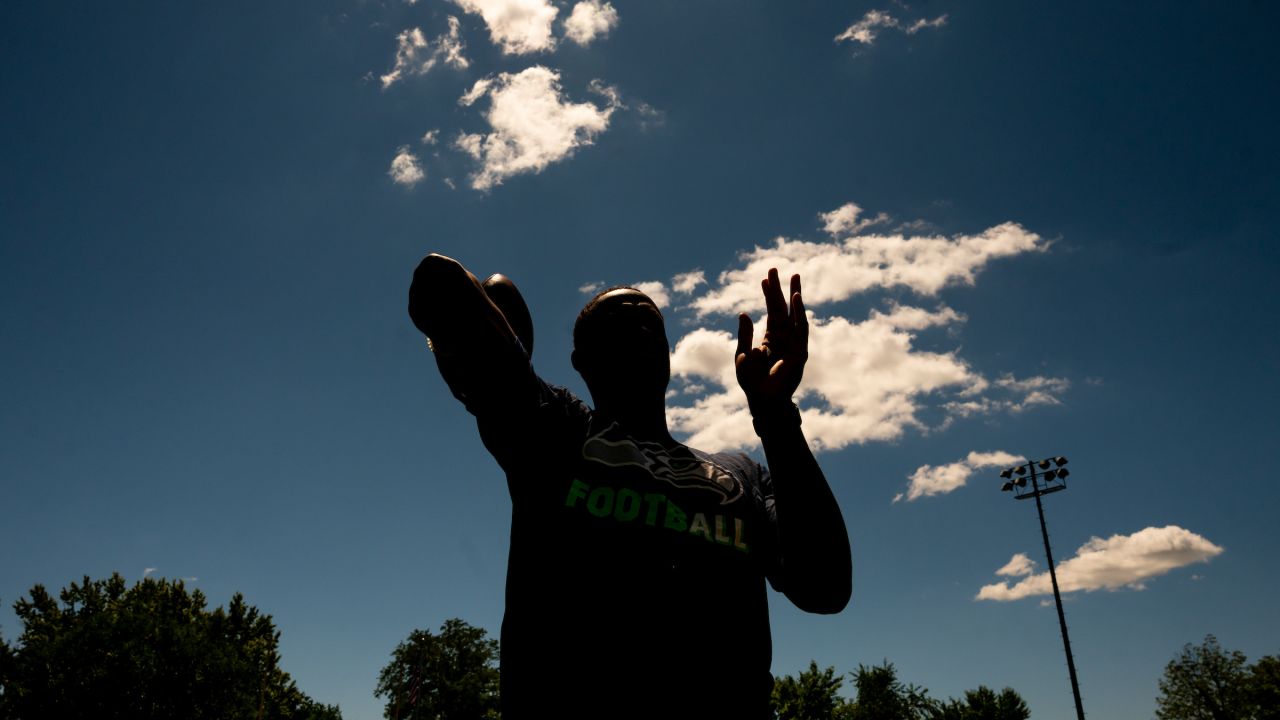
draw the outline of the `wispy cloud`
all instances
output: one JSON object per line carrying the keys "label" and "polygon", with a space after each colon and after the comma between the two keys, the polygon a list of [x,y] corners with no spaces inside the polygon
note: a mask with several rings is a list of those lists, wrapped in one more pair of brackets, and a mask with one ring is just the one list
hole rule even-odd
{"label": "wispy cloud", "polygon": [[1007,564],[996,570],[996,574],[1003,576],[1019,577],[1031,574],[1034,570],[1036,562],[1032,560],[1024,553],[1016,553]]}
{"label": "wispy cloud", "polygon": [[388,174],[395,183],[408,187],[412,187],[427,177],[418,159],[410,150],[408,146],[401,146],[392,161]]}
{"label": "wispy cloud", "polygon": [[467,13],[479,15],[487,26],[492,42],[501,47],[504,54],[526,54],[552,50],[556,44],[552,31],[552,25],[559,11],[555,6],[546,0],[452,0]]}
{"label": "wispy cloud", "polygon": [[619,22],[618,13],[612,4],[598,0],[585,0],[574,5],[571,14],[564,22],[565,38],[585,47],[598,38],[606,36]]}
{"label": "wispy cloud", "polygon": [[689,272],[681,273],[674,276],[671,283],[671,287],[675,292],[683,294],[690,294],[700,285],[705,284],[706,281],[704,272],[700,270],[695,270]]}
{"label": "wispy cloud", "polygon": [[[1130,589],[1143,590],[1147,580],[1163,575],[1174,569],[1200,562],[1205,562],[1222,553],[1223,549],[1202,536],[1180,527],[1171,525],[1163,527],[1149,527],[1129,535],[1114,535],[1106,539],[1094,537],[1078,549],[1075,556],[1059,564],[1055,568],[1061,592]],[[979,600],[1012,601],[1028,597],[1052,594],[1051,578],[1047,572],[1031,575],[1021,571],[1028,568],[1016,556],[996,573],[1002,575],[1027,575],[1017,583],[999,582],[983,586],[975,597]]]}
{"label": "wispy cloud", "polygon": [[[840,301],[859,293],[878,288],[904,287],[922,295],[935,295],[948,285],[974,285],[976,274],[994,259],[1047,250],[1049,243],[1016,223],[1006,222],[974,235],[938,236],[891,234],[852,235],[833,242],[817,242],[777,238],[772,246],[758,247],[739,256],[740,267],[720,273],[716,289],[699,297],[694,306],[698,314],[752,312],[764,309],[758,282],[770,267],[787,268],[789,272],[799,272],[806,281],[806,307]],[[832,220],[830,228],[857,227],[842,220]]]}
{"label": "wispy cloud", "polygon": [[155,572],[159,569],[155,567],[146,567],[144,569],[143,578],[148,577],[151,573]]}
{"label": "wispy cloud", "polygon": [[869,11],[859,20],[851,25],[834,38],[836,42],[849,41],[869,46],[874,43],[882,30],[893,30],[912,35],[926,29],[941,27],[946,25],[948,16],[944,14],[931,19],[919,19],[913,22],[905,23],[883,10],[874,9]]}
{"label": "wispy cloud", "polygon": [[824,230],[833,237],[840,237],[858,233],[869,227],[890,221],[890,216],[882,212],[873,218],[862,218],[863,210],[858,204],[849,202],[834,210],[819,215],[823,222]]}
{"label": "wispy cloud", "polygon": [[533,66],[515,74],[505,73],[478,81],[460,100],[460,105],[469,106],[487,96],[491,104],[484,116],[491,129],[486,133],[461,133],[453,145],[478,161],[480,166],[470,179],[473,189],[487,190],[518,174],[540,172],[548,166],[571,155],[577,148],[592,144],[596,136],[607,128],[616,106],[608,104],[602,107],[589,102],[576,103],[568,101],[561,86],[559,73],[542,66]]}
{"label": "wispy cloud", "polygon": [[[911,501],[924,497],[950,493],[964,486],[971,475],[975,472],[985,468],[1010,465],[1018,462],[1021,458],[1008,452],[1000,451],[991,452],[971,452],[963,459],[939,466],[923,465],[916,469],[910,477],[905,499]],[[894,497],[893,502],[898,502],[904,498],[904,494],[900,493]]]}
{"label": "wispy cloud", "polygon": [[430,43],[419,28],[406,29],[397,36],[397,48],[393,69],[380,77],[384,90],[407,76],[425,74],[441,62],[459,69],[469,68],[469,62],[463,54],[464,46],[460,34],[460,24],[457,18],[450,16],[448,20],[448,31]]}

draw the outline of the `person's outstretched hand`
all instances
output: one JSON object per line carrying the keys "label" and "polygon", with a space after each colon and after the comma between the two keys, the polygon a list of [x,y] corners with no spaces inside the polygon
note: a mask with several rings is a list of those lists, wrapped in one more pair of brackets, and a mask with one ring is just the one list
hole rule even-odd
{"label": "person's outstretched hand", "polygon": [[739,315],[738,341],[735,360],[737,380],[745,393],[753,412],[789,403],[801,380],[807,358],[808,324],[801,295],[800,275],[792,275],[790,282],[790,308],[783,292],[777,270],[769,269],[768,277],[761,282],[767,308],[766,329],[760,345],[753,347],[753,324],[746,312]]}

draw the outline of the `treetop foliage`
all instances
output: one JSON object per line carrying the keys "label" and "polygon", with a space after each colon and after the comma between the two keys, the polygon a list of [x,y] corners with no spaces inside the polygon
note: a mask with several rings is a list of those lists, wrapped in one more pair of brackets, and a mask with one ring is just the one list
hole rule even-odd
{"label": "treetop foliage", "polygon": [[1280,720],[1280,660],[1272,656],[1265,656],[1252,665],[1248,665],[1246,656],[1241,651],[1225,651],[1210,633],[1199,646],[1188,643],[1167,665],[1158,685],[1156,717],[1161,720]]}
{"label": "treetop foliage", "polygon": [[206,609],[206,597],[198,590],[188,591],[181,581],[146,578],[129,587],[123,577],[114,573],[110,579],[73,582],[55,597],[39,584],[13,605],[23,629],[13,648],[0,641],[0,719],[63,718],[213,719],[340,720],[338,708],[312,702],[279,666],[278,634],[269,615],[263,615],[237,592],[226,608]]}
{"label": "treetop foliage", "polygon": [[942,701],[929,697],[927,689],[899,681],[895,666],[886,660],[879,666],[860,665],[851,675],[856,693],[855,700],[845,699],[838,694],[844,679],[836,675],[833,667],[821,669],[812,660],[809,669],[800,673],[799,677],[784,676],[776,680],[772,697],[774,715],[779,720],[1026,720],[1031,716],[1028,707],[1016,691],[1008,687],[998,693],[984,686],[966,692],[964,698]]}
{"label": "treetop foliage", "polygon": [[438,635],[417,628],[392,652],[392,659],[380,674],[374,697],[387,697],[384,715],[389,720],[496,720],[499,716],[499,700],[498,641],[486,637],[486,631],[454,618],[445,621]]}

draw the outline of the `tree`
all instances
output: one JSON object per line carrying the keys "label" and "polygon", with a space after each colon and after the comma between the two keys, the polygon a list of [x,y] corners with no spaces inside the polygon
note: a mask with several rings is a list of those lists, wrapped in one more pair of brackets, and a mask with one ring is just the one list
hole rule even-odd
{"label": "tree", "polygon": [[836,675],[833,666],[820,671],[815,661],[811,661],[808,670],[802,671],[797,678],[783,676],[776,680],[772,691],[771,702],[775,716],[779,720],[841,720],[847,717],[848,701],[837,694],[843,683],[843,677]]}
{"label": "tree", "polygon": [[1226,652],[1219,645],[1215,637],[1209,634],[1201,645],[1187,644],[1167,665],[1159,684],[1156,715],[1160,720],[1238,720],[1254,717],[1248,690],[1250,676],[1245,655],[1237,651]]}
{"label": "tree", "polygon": [[9,702],[12,698],[11,676],[13,672],[13,651],[5,640],[2,634],[0,634],[0,720],[6,720],[13,716],[9,708]]}
{"label": "tree", "polygon": [[912,685],[904,685],[897,677],[896,667],[886,659],[881,666],[865,666],[860,664],[857,670],[852,674],[857,695],[849,716],[851,720],[923,720],[930,717],[937,703],[929,698],[926,689]]}
{"label": "tree", "polygon": [[498,677],[498,641],[486,638],[486,632],[457,618],[446,620],[437,636],[428,631],[416,630],[392,652],[392,661],[381,671],[374,697],[387,697],[383,716],[391,720],[475,720],[499,718]]}
{"label": "tree", "polygon": [[1200,645],[1187,644],[1168,664],[1160,681],[1156,715],[1161,720],[1280,720],[1280,660],[1273,656],[1264,656],[1250,666],[1243,652],[1223,650],[1211,633]]}
{"label": "tree", "polygon": [[1019,694],[1011,688],[1006,688],[998,693],[981,684],[976,690],[966,690],[964,700],[952,699],[945,703],[940,703],[931,716],[931,720],[1028,720],[1030,713],[1029,708]]}
{"label": "tree", "polygon": [[317,704],[305,695],[279,666],[278,634],[271,620],[236,594],[226,609],[206,610],[206,599],[199,590],[188,592],[181,581],[145,579],[128,588],[119,573],[107,580],[73,582],[55,599],[39,584],[13,606],[24,630],[13,648],[4,650],[2,717],[18,719],[56,717],[62,719],[126,717],[144,720],[171,718],[253,720],[341,720],[337,707]]}
{"label": "tree", "polygon": [[1257,720],[1280,720],[1280,659],[1274,656],[1263,656],[1251,668],[1251,676],[1249,682],[1249,701],[1257,710]]}

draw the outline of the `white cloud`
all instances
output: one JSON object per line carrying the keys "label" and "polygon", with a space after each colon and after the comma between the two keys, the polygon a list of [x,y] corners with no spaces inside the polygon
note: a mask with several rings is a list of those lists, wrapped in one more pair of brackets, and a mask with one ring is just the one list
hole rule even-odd
{"label": "white cloud", "polygon": [[[701,322],[711,315],[750,312],[763,323],[760,281],[773,266],[785,277],[800,272],[810,321],[810,355],[798,394],[806,434],[815,450],[832,450],[859,443],[894,440],[910,429],[930,431],[926,418],[941,413],[943,428],[955,418],[997,412],[1013,412],[1053,398],[1066,389],[1066,381],[1054,378],[1017,379],[1008,374],[993,382],[952,351],[928,351],[917,348],[917,335],[937,329],[952,329],[965,321],[964,316],[943,304],[930,308],[895,303],[869,310],[861,320],[822,311],[822,306],[874,290],[902,285],[928,296],[949,285],[973,283],[978,272],[992,259],[1045,250],[1047,243],[1015,223],[1003,223],[976,235],[915,237],[896,235],[856,235],[819,242],[779,239],[774,246],[747,251],[709,287],[701,270],[674,276],[671,285],[676,306],[670,314]],[[736,340],[727,317],[721,324],[693,328],[676,341],[671,360],[673,386],[684,404],[667,408],[671,431],[684,434],[689,444],[712,451],[757,445],[744,397],[736,382],[733,365]],[[922,473],[911,499],[960,486],[956,470]],[[846,206],[830,213],[834,235],[846,234],[858,224],[862,211]],[[974,453],[963,461],[966,472],[996,461],[988,454]]]}
{"label": "white cloud", "polygon": [[1024,553],[1018,553],[1013,555],[1009,562],[996,571],[996,575],[1018,577],[1029,575],[1033,572],[1036,564],[1029,556]]}
{"label": "white cloud", "polygon": [[683,294],[690,294],[700,285],[705,283],[705,274],[700,270],[697,270],[675,275],[672,280],[671,287],[675,292]]}
{"label": "white cloud", "polygon": [[456,147],[480,162],[480,169],[470,178],[473,189],[487,190],[514,175],[540,172],[549,165],[570,156],[576,148],[592,144],[594,137],[606,129],[615,106],[599,107],[589,102],[573,103],[566,100],[559,82],[559,74],[545,67],[533,66],[515,74],[506,73],[479,81],[459,101],[464,105],[470,105],[487,95],[491,102],[485,118],[491,129],[489,133],[461,133],[455,142]]}
{"label": "white cloud", "polygon": [[887,13],[883,11],[874,9],[867,12],[862,19],[853,24],[834,39],[838,42],[850,40],[869,45],[874,42],[879,28],[892,27],[899,27],[899,22]]}
{"label": "white cloud", "polygon": [[564,22],[565,37],[582,46],[588,45],[597,38],[607,35],[619,22],[617,10],[608,2],[602,3],[598,0],[585,0],[574,5],[570,15]]}
{"label": "white cloud", "polygon": [[[865,321],[853,322],[842,317],[820,317],[810,313],[810,355],[797,397],[807,401],[802,414],[807,437],[816,449],[838,449],[854,443],[898,438],[908,427],[924,427],[917,416],[925,395],[944,390],[964,390],[981,379],[952,353],[937,353],[914,350],[912,329],[956,321],[960,317],[948,307],[934,311],[899,307],[887,313],[873,310]],[[731,333],[700,328],[678,340],[671,361],[673,378],[705,381],[720,386],[717,392],[697,399],[692,407],[670,407],[667,414],[674,430],[691,434],[688,444],[712,450],[753,446],[757,443],[742,392],[737,386],[733,362],[736,339]]]}
{"label": "white cloud", "polygon": [[649,104],[642,101],[634,106],[639,118],[640,129],[645,130],[665,124],[665,113]]}
{"label": "white cloud", "polygon": [[916,469],[910,477],[905,500],[913,501],[919,498],[949,493],[965,485],[969,477],[976,471],[990,467],[1015,464],[1022,458],[1003,451],[970,452],[966,458],[947,464],[938,466],[924,465]]}
{"label": "white cloud", "polygon": [[460,34],[460,24],[456,17],[449,16],[448,21],[449,31],[437,37],[433,42],[428,42],[419,28],[406,29],[397,36],[397,50],[393,69],[380,77],[384,90],[408,75],[423,75],[441,62],[461,70],[469,67],[469,61],[462,54],[464,47]]}
{"label": "white cloud", "polygon": [[578,291],[583,294],[590,294],[594,293],[603,287],[603,284],[599,282],[592,282],[588,283],[585,283],[579,286]]}
{"label": "white cloud", "polygon": [[697,299],[694,305],[697,314],[751,312],[764,308],[759,282],[771,266],[787,273],[799,273],[803,278],[806,307],[839,301],[872,289],[902,286],[924,295],[934,295],[947,286],[957,284],[973,285],[978,271],[993,259],[1046,250],[1049,243],[1016,223],[1006,222],[975,235],[939,236],[871,235],[852,236],[839,241],[815,242],[777,238],[772,247],[757,247],[741,255],[742,267],[722,273],[718,279],[719,287]]}
{"label": "white cloud", "polygon": [[425,178],[425,174],[417,157],[410,152],[408,146],[401,146],[391,164],[388,174],[395,183],[408,187],[412,187]]}
{"label": "white cloud", "polygon": [[930,20],[928,19],[919,19],[904,30],[907,34],[915,34],[921,30],[925,29],[942,27],[946,25],[948,18],[948,14],[944,14]]}
{"label": "white cloud", "polygon": [[855,234],[871,226],[888,222],[891,218],[883,212],[878,214],[875,218],[858,219],[864,210],[855,203],[850,202],[832,211],[825,213],[820,213],[820,217],[823,221],[825,231],[833,237]]}
{"label": "white cloud", "polygon": [[452,0],[455,4],[468,13],[480,15],[488,28],[492,42],[500,46],[505,54],[525,54],[555,49],[555,40],[552,34],[552,25],[559,10],[547,0]]}
{"label": "white cloud", "polygon": [[1003,391],[1014,396],[1010,398],[984,397],[946,402],[944,406],[949,415],[961,418],[998,412],[1020,413],[1034,407],[1061,404],[1060,396],[1070,388],[1069,379],[1040,376],[1018,379],[1007,373],[998,378],[994,383],[985,383],[975,391]]}
{"label": "white cloud", "polygon": [[439,135],[439,129],[432,129],[427,132],[421,137],[420,142],[425,145],[435,145],[438,143]]}
{"label": "white cloud", "polygon": [[632,287],[648,296],[658,308],[666,308],[670,303],[670,296],[665,286],[659,281],[645,281],[633,284]]}
{"label": "white cloud", "polygon": [[932,19],[920,19],[904,27],[903,22],[884,11],[874,9],[869,11],[858,21],[852,24],[835,38],[835,42],[848,41],[858,42],[864,45],[873,45],[879,33],[882,29],[892,29],[913,35],[924,29],[942,27],[947,23],[947,15],[942,15]]}
{"label": "white cloud", "polygon": [[[1059,564],[1056,569],[1060,590],[1065,593],[1083,590],[1089,592],[1101,589],[1114,591],[1126,587],[1138,590],[1145,589],[1145,581],[1186,565],[1207,561],[1223,552],[1223,548],[1203,537],[1178,526],[1171,525],[1163,527],[1148,527],[1130,535],[1114,535],[1106,539],[1094,537],[1079,548],[1075,556]],[[1033,596],[1052,594],[1050,575],[1046,572],[1028,576],[1012,585],[1006,581],[983,586],[975,598],[981,600],[1011,601]]]}
{"label": "white cloud", "polygon": [[159,569],[155,567],[146,567],[144,569],[143,578],[145,578]]}
{"label": "white cloud", "polygon": [[622,104],[620,92],[615,86],[606,85],[598,79],[593,79],[588,84],[588,90],[593,93],[601,96],[607,101],[607,105],[612,108],[622,108],[626,107]]}

